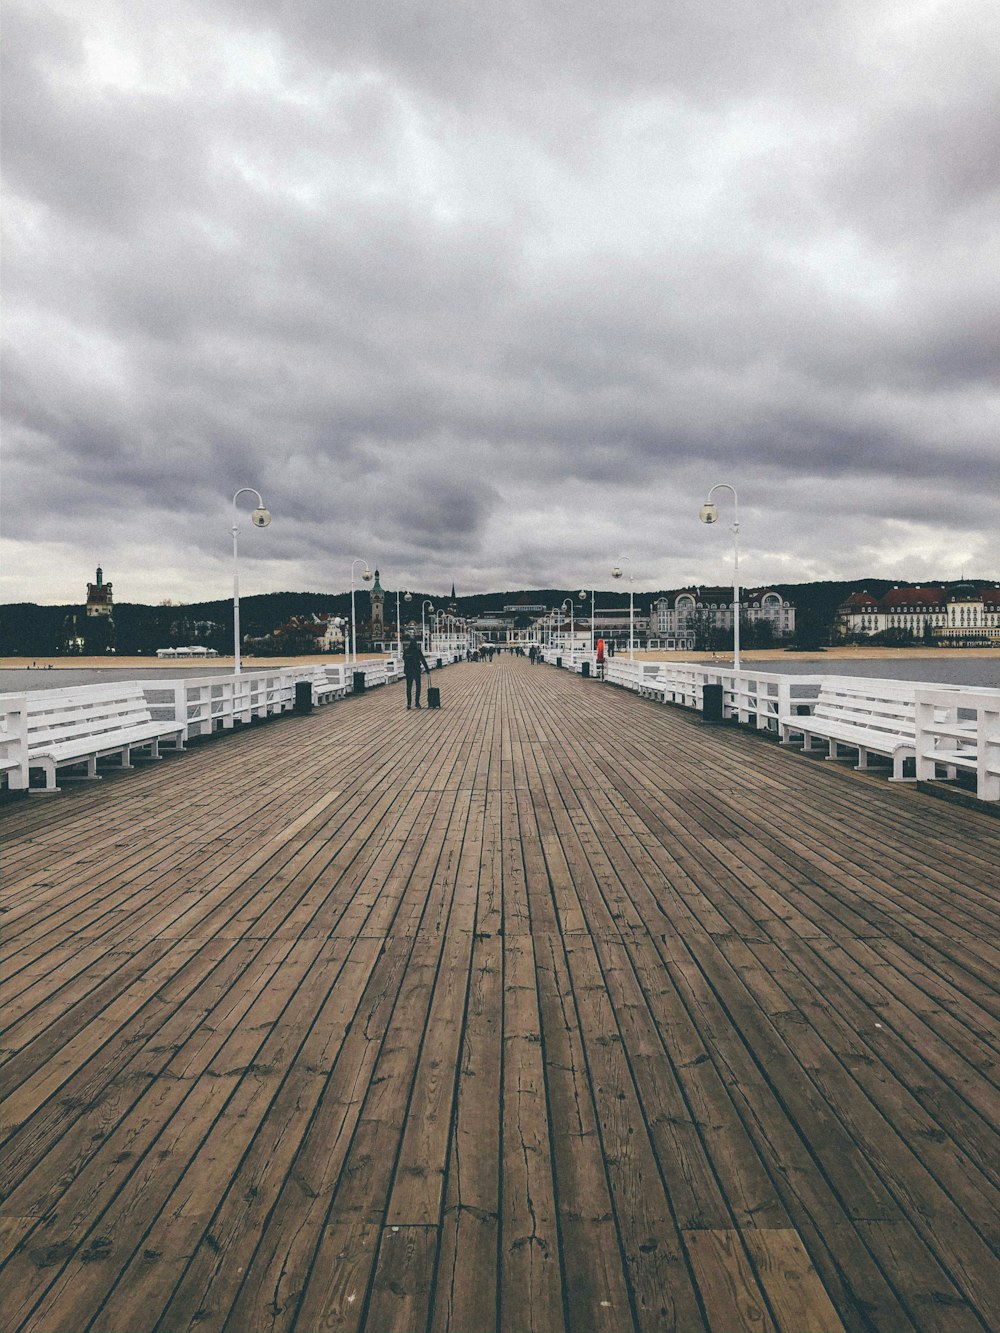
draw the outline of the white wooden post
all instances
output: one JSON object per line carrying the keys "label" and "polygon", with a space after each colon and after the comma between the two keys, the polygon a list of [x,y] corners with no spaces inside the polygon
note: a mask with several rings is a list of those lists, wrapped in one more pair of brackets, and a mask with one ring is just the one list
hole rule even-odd
{"label": "white wooden post", "polygon": [[9,787],[13,790],[25,790],[29,784],[28,755],[27,702],[26,696],[10,696],[0,701],[0,744],[5,762],[11,765],[7,770]]}

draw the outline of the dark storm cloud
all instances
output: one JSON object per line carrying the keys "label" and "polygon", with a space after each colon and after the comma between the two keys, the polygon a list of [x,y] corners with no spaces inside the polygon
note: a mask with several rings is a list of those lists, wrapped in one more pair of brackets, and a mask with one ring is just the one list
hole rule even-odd
{"label": "dark storm cloud", "polygon": [[354,554],[381,564],[385,582],[473,587],[606,580],[609,556],[630,544],[652,585],[714,577],[724,546],[697,524],[697,504],[715,480],[739,484],[752,580],[885,572],[916,577],[996,564],[998,264],[997,10],[979,1],[919,7],[892,0],[596,3],[270,4],[231,0],[134,6],[9,4],[6,43],[6,521],[13,597],[68,598],[97,557],[128,571],[133,599],[201,595],[225,585],[232,492],[249,483],[264,491],[276,522],[243,542],[255,586],[342,588]]}

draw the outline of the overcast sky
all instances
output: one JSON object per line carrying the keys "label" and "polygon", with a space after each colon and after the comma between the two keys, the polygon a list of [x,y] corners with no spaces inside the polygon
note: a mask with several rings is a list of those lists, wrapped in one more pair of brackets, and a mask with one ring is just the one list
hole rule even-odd
{"label": "overcast sky", "polygon": [[232,492],[256,486],[275,515],[266,532],[240,522],[242,592],[345,589],[353,556],[379,565],[385,586],[437,591],[610,584],[615,555],[630,553],[637,588],[726,581],[731,568],[731,534],[699,523],[696,511],[713,482],[738,487],[746,583],[849,577],[1000,576],[1000,6],[993,0],[227,0],[6,0],[5,142],[4,601],[76,602],[100,561],[119,601],[199,600],[231,592]]}

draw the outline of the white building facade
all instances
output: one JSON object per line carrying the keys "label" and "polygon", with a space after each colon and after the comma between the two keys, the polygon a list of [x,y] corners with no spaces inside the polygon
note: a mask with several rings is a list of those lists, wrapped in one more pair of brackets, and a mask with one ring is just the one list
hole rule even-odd
{"label": "white building facade", "polygon": [[[713,588],[701,589],[682,589],[656,600],[651,609],[649,624],[650,639],[671,637],[686,640],[679,647],[693,647],[696,631],[708,629],[732,631],[733,625],[732,589]],[[788,637],[795,632],[795,606],[770,589],[747,589],[741,592],[740,612],[742,624],[769,624],[776,638]]]}
{"label": "white building facade", "polygon": [[964,582],[952,585],[935,585],[893,588],[878,599],[866,591],[854,592],[837,610],[837,631],[842,638],[865,638],[892,631],[946,646],[978,646],[1000,644],[1000,588],[980,586]]}

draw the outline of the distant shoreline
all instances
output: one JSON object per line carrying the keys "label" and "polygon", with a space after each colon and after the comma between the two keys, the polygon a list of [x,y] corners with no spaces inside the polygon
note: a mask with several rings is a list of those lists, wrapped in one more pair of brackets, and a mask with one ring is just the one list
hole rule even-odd
{"label": "distant shoreline", "polygon": [[[1000,647],[961,649],[906,647],[899,648],[853,645],[833,647],[825,650],[744,649],[743,661],[821,661],[858,659],[877,660],[964,660],[978,658],[1000,660]],[[119,669],[126,668],[153,672],[181,668],[196,672],[221,671],[232,667],[232,658],[224,656],[194,659],[107,655],[99,657],[72,656],[0,658],[0,670]],[[312,654],[300,656],[257,658],[243,657],[243,671],[264,671],[275,668],[344,663],[344,654]],[[645,660],[712,662],[723,665],[732,661],[732,652],[697,652],[677,650],[636,650],[636,657]],[[380,660],[390,654],[383,653],[358,653],[358,660]],[[617,648],[617,657],[627,657],[627,649]]]}
{"label": "distant shoreline", "polygon": [[[92,670],[129,668],[149,671],[182,668],[198,672],[232,670],[233,660],[231,656],[188,658],[158,658],[145,656],[108,655],[99,657],[73,656],[0,658],[0,670],[88,669]],[[308,665],[344,664],[344,654],[311,654],[302,656],[258,658],[243,656],[241,660],[244,672],[263,671],[281,667]],[[381,660],[390,654],[359,653],[357,661]]]}

